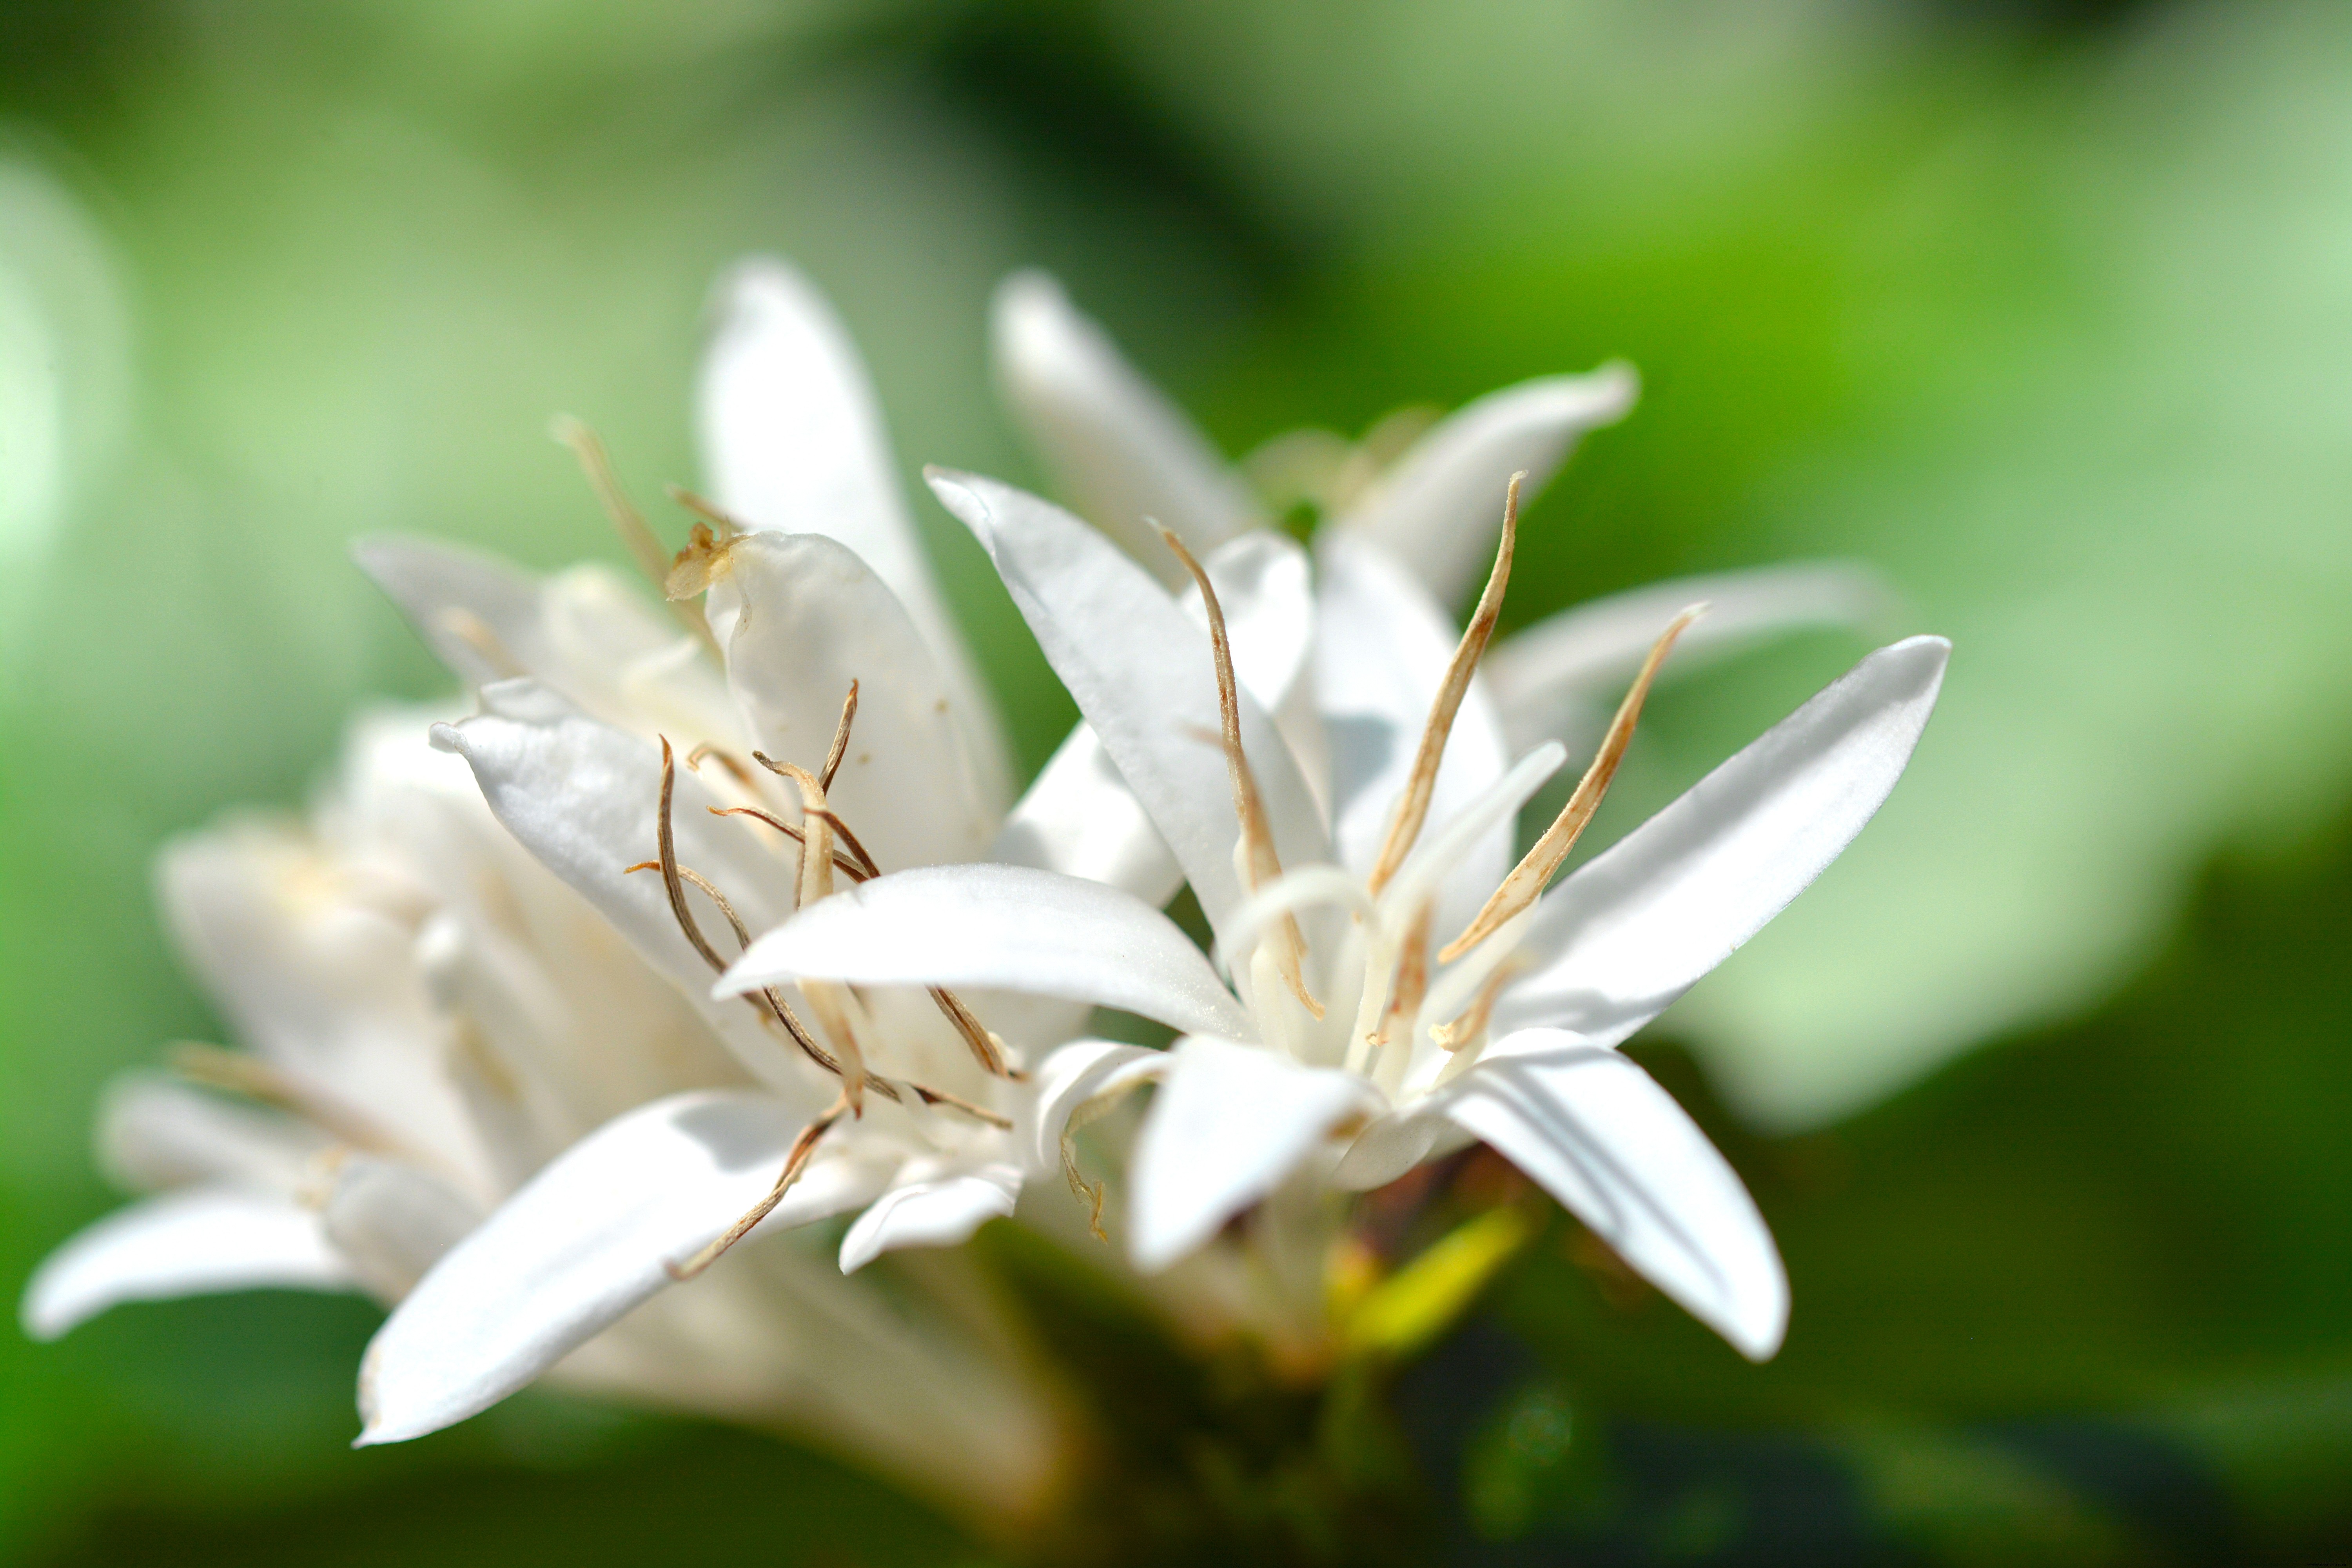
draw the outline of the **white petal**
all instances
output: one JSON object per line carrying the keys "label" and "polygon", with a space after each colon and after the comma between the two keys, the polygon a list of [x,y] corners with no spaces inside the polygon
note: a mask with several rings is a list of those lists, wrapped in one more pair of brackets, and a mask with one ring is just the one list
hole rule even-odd
{"label": "white petal", "polygon": [[953,1246],[966,1240],[983,1222],[1012,1215],[1022,1184],[1021,1171],[1009,1164],[991,1163],[971,1171],[909,1181],[904,1176],[861,1215],[843,1238],[839,1265],[844,1273],[855,1272],[886,1251],[901,1247]]}
{"label": "white petal", "polygon": [[1593,1045],[1614,1045],[1644,1025],[1762,927],[1841,853],[1884,802],[1906,766],[1935,703],[1950,650],[1944,639],[1923,636],[1880,649],[1544,897],[1517,953],[1529,969],[1504,992],[1494,1018],[1497,1033],[1528,1025],[1553,1025]]}
{"label": "white petal", "polygon": [[[980,537],[1051,663],[1176,856],[1213,926],[1225,921],[1241,900],[1233,849],[1240,834],[1221,750],[1217,695],[1208,639],[1160,586],[1094,531],[1057,508],[997,481],[935,469],[929,476],[942,502]],[[1245,688],[1239,693],[1243,740],[1264,798],[1282,862],[1289,869],[1330,858],[1318,809],[1288,749]]]}
{"label": "white petal", "polygon": [[[370,1344],[361,1371],[362,1444],[405,1440],[463,1420],[529,1384],[568,1352],[670,1283],[668,1266],[685,1263],[769,1192],[803,1121],[774,1098],[740,1091],[676,1096],[623,1116],[569,1150],[443,1258],[401,1304]],[[890,1169],[821,1148],[800,1181],[754,1236],[779,1231],[866,1203],[887,1181]]]}
{"label": "white petal", "polygon": [[[467,758],[495,816],[539,861],[586,899],[645,960],[692,998],[746,1065],[779,1089],[807,1088],[796,1058],[765,1031],[744,1005],[709,1002],[709,970],[679,931],[659,875],[624,868],[656,857],[660,764],[657,748],[584,717],[529,682],[506,682],[483,690],[488,712],[434,731],[435,742]],[[792,907],[789,870],[734,819],[709,816],[713,796],[682,766],[676,778],[673,819],[678,859],[720,886],[752,930],[773,924]],[[718,911],[705,903],[696,911],[707,937],[722,954],[732,939]]]}
{"label": "white petal", "polygon": [[[1318,544],[1321,582],[1316,617],[1315,685],[1331,752],[1336,843],[1341,862],[1362,876],[1371,870],[1405,785],[1434,699],[1459,642],[1459,634],[1431,597],[1385,552],[1357,538],[1334,534]],[[1482,678],[1474,678],[1450,732],[1432,796],[1429,820],[1442,824],[1501,779],[1507,761],[1500,727]],[[1455,930],[1466,923],[1512,865],[1513,832],[1506,821],[1479,839],[1445,877],[1437,923]]]}
{"label": "white petal", "polygon": [[388,535],[362,537],[351,545],[354,561],[389,598],[440,661],[470,687],[530,673],[547,675],[539,626],[540,582],[533,574],[487,553],[436,541]]}
{"label": "white petal", "polygon": [[19,1313],[26,1333],[37,1340],[51,1340],[116,1303],[265,1288],[342,1290],[353,1281],[324,1235],[317,1215],[284,1197],[231,1187],[198,1187],[144,1200],[111,1214],[74,1237],[43,1263],[30,1280]]}
{"label": "white petal", "polygon": [[878,405],[856,348],[826,301],[800,272],[773,258],[743,262],[721,279],[714,292],[715,328],[700,372],[697,410],[704,470],[719,506],[752,529],[831,536],[858,555],[897,597],[932,651],[953,696],[982,787],[994,801],[1009,797],[1008,770],[995,716],[953,620],[945,607],[903,496]]}
{"label": "white petal", "polygon": [[926,868],[885,876],[836,893],[759,937],[718,984],[722,995],[809,976],[865,984],[984,986],[1035,993],[1124,1009],[1181,1029],[1248,1034],[1247,1018],[1196,946],[1162,913],[1115,888],[1028,868],[982,864]]}
{"label": "white petal", "polygon": [[1102,1040],[1078,1040],[1054,1050],[1036,1073],[1036,1092],[1021,1112],[1014,1137],[1034,1174],[1044,1175],[1059,1170],[1061,1141],[1071,1117],[1086,1101],[1160,1078],[1173,1058],[1166,1051]]}
{"label": "white petal", "polygon": [[1137,1140],[1131,1166],[1130,1253],[1136,1267],[1150,1273],[1166,1268],[1207,1241],[1229,1217],[1269,1193],[1341,1123],[1379,1108],[1376,1093],[1360,1077],[1333,1069],[1302,1067],[1266,1048],[1196,1036],[1179,1042]]}
{"label": "white petal", "polygon": [[1446,1114],[1509,1159],[1592,1229],[1639,1272],[1754,1361],[1769,1359],[1781,1343],[1790,1304],[1786,1275],[1769,1231],[1738,1177],[1670,1095],[1630,1059],[1555,1031],[1535,1030],[1514,1041],[1505,1058],[1483,1062],[1468,1074]]}
{"label": "white petal", "polygon": [[1183,414],[1127,363],[1100,326],[1074,309],[1055,279],[1032,270],[1009,277],[996,293],[992,318],[994,366],[1004,398],[1075,510],[1105,531],[1166,583],[1181,586],[1186,575],[1145,519],[1170,527],[1199,555],[1257,523],[1257,509],[1239,478]]}
{"label": "white petal", "polygon": [[1156,907],[1164,906],[1182,884],[1184,873],[1091,726],[1083,722],[1075,727],[1010,813],[987,857],[990,860],[1032,867],[1098,881],[1122,889]]}
{"label": "white petal", "polygon": [[247,819],[173,840],[157,859],[160,899],[179,950],[232,1024],[235,1037],[291,1077],[366,1122],[475,1173],[483,1166],[462,1102],[438,1068],[443,1029],[412,960],[413,931],[406,915],[355,879],[339,853],[294,825]]}
{"label": "white petal", "polygon": [[149,1190],[214,1182],[290,1195],[301,1188],[332,1140],[313,1127],[281,1112],[235,1101],[159,1073],[140,1071],[122,1075],[108,1085],[98,1117],[100,1161],[110,1177],[125,1186]]}
{"label": "white petal", "polygon": [[1586,375],[1544,377],[1490,394],[1455,412],[1420,438],[1341,521],[1341,527],[1391,552],[1441,604],[1456,604],[1466,595],[1490,558],[1500,528],[1508,479],[1516,471],[1527,470],[1523,504],[1538,495],[1585,431],[1615,422],[1630,409],[1639,384],[1629,367],[1610,364]]}
{"label": "white petal", "polygon": [[[1231,540],[1202,562],[1216,590],[1226,626],[1238,684],[1267,712],[1300,765],[1321,812],[1328,817],[1328,747],[1318,709],[1311,658],[1316,615],[1313,575],[1307,551],[1294,540],[1268,530],[1256,530]],[[1209,621],[1197,585],[1188,584],[1181,598],[1184,609],[1205,629]]]}
{"label": "white petal", "polygon": [[1666,673],[1685,674],[1709,658],[1737,652],[1779,633],[1817,626],[1863,626],[1885,614],[1893,595],[1877,574],[1855,563],[1799,564],[1676,579],[1608,596],[1562,612],[1496,644],[1483,667],[1515,747],[1559,737],[1580,753],[1597,739],[1620,695],[1666,625],[1685,606],[1706,602],[1709,611],[1681,636]]}
{"label": "white petal", "polygon": [[897,599],[856,552],[822,534],[762,532],[734,541],[709,597],[714,626],[725,626],[729,680],[761,750],[815,773],[826,757],[848,686],[857,680],[860,695],[847,751],[827,798],[884,868],[971,860],[986,850],[1003,802],[983,792],[975,763],[965,746],[955,693]]}
{"label": "white petal", "polygon": [[320,1219],[326,1234],[348,1264],[352,1275],[381,1300],[396,1301],[484,1216],[478,1205],[437,1178],[403,1162],[354,1155],[339,1164]]}

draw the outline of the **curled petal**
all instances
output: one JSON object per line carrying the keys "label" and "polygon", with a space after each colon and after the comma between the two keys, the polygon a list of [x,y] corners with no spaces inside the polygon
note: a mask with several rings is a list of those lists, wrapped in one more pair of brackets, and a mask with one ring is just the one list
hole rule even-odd
{"label": "curled petal", "polygon": [[940,1247],[960,1244],[988,1219],[1011,1215],[1023,1183],[1019,1169],[1006,1163],[989,1163],[975,1170],[913,1179],[913,1172],[902,1173],[900,1178],[858,1217],[843,1238],[839,1263],[843,1273],[855,1272],[884,1252],[906,1247]]}
{"label": "curled petal", "polygon": [[115,1304],[270,1287],[337,1291],[352,1289],[353,1277],[324,1234],[318,1215],[286,1197],[230,1187],[212,1186],[185,1189],[134,1204],[104,1217],[69,1240],[40,1266],[28,1285],[19,1312],[24,1330],[34,1340],[53,1340]]}
{"label": "curled petal", "polygon": [[877,878],[821,900],[756,941],[719,983],[718,993],[728,995],[808,976],[863,984],[982,986],[1046,994],[1123,1009],[1177,1027],[1247,1033],[1247,1018],[1196,947],[1167,916],[1114,888],[1026,868],[983,864],[919,868]]}
{"label": "curled petal", "polygon": [[1609,1244],[1628,1264],[1754,1361],[1768,1360],[1780,1347],[1788,1318],[1789,1292],[1785,1271],[1768,1229],[1736,1173],[1675,1100],[1633,1062],[1614,1051],[1585,1046],[1558,1031],[1530,1030],[1510,1042],[1510,1051],[1473,1069],[1445,1109],[1449,1118],[1508,1158]]}
{"label": "curled petal", "polygon": [[1162,1076],[1172,1058],[1169,1052],[1105,1040],[1077,1040],[1053,1051],[1037,1072],[1036,1092],[1020,1116],[1014,1137],[1034,1175],[1054,1172],[1061,1158],[1061,1143],[1073,1115],[1090,1100],[1115,1094]]}

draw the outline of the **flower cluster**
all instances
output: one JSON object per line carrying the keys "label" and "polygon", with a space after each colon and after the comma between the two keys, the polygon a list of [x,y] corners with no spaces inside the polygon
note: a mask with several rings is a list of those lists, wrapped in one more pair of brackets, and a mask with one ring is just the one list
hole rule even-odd
{"label": "flower cluster", "polygon": [[[926,563],[857,355],[821,299],[786,268],[754,262],[727,279],[699,394],[709,501],[673,559],[612,482],[593,437],[566,429],[667,607],[594,567],[541,579],[459,549],[399,539],[363,542],[359,559],[476,699],[468,717],[373,714],[355,730],[341,781],[304,824],[230,823],[166,852],[163,893],[184,950],[250,1050],[191,1049],[117,1088],[101,1140],[126,1183],[161,1191],[68,1242],[27,1292],[26,1323],[46,1336],[119,1300],[261,1285],[366,1289],[395,1307],[362,1367],[362,1441],[397,1441],[464,1419],[545,1373],[818,1435],[974,1513],[1011,1518],[1042,1505],[1078,1443],[1034,1352],[955,1244],[1007,1215],[1070,1238],[1119,1232],[1109,1254],[1193,1330],[1242,1331],[1312,1361],[1333,1336],[1328,1281],[1356,1192],[1482,1141],[1570,1209],[1637,1270],[1753,1358],[1778,1348],[1789,1295],[1774,1244],[1738,1178],[1672,1099],[1616,1047],[1759,928],[1845,847],[1894,787],[1935,701],[1948,647],[1926,637],[1883,648],[1610,849],[1560,878],[1666,661],[1881,606],[1865,573],[1816,565],[1658,585],[1496,638],[1520,500],[1634,395],[1622,367],[1510,387],[1402,439],[1285,437],[1236,472],[1043,277],[1011,279],[996,305],[995,350],[1005,397],[1082,518],[991,479],[930,470],[930,490],[982,542],[1085,721],[1016,799],[996,718]],[[1517,820],[1574,749],[1591,753],[1558,818],[1515,858]],[[1140,1015],[1177,1032],[1165,1050],[1087,1037],[1094,1008]],[[1206,953],[1161,909],[1188,885],[1214,937]],[[1321,518],[1310,545],[1273,525],[1273,507],[1304,497]],[[1458,633],[1445,609],[1491,556],[1486,588]],[[907,1248],[887,1290],[859,1270]],[[1112,1114],[1152,1084],[1139,1123]]]}

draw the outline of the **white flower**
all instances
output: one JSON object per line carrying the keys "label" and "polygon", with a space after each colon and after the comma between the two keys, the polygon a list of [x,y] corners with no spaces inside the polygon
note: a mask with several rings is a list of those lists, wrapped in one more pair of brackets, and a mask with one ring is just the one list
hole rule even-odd
{"label": "white flower", "polygon": [[[1662,1089],[1613,1048],[1752,934],[1842,850],[1894,786],[1933,704],[1948,646],[1921,637],[1884,649],[1538,900],[1608,781],[1650,679],[1685,620],[1659,638],[1561,823],[1514,869],[1509,839],[1514,815],[1565,758],[1551,742],[1506,768],[1499,732],[1472,676],[1508,571],[1510,530],[1469,635],[1451,648],[1441,613],[1378,544],[1345,532],[1320,541],[1321,582],[1310,597],[1304,562],[1263,533],[1223,548],[1291,563],[1221,584],[1233,655],[1211,598],[1209,637],[1159,584],[1089,526],[1035,498],[982,478],[934,472],[933,489],[980,538],[1109,758],[1157,826],[1213,926],[1235,994],[1164,916],[1141,900],[1024,867],[942,868],[875,879],[764,934],[727,974],[720,994],[809,976],[861,984],[995,985],[1125,1007],[1185,1032],[1169,1053],[1088,1041],[1055,1053],[1026,1132],[1033,1163],[1050,1164],[1070,1114],[1148,1078],[1163,1080],[1133,1151],[1129,1247],[1139,1268],[1166,1267],[1305,1164],[1346,1186],[1373,1186],[1471,1137],[1490,1143],[1591,1226],[1633,1266],[1752,1357],[1772,1353],[1786,1325],[1787,1285],[1771,1239],[1736,1176]],[[1312,648],[1308,702],[1266,652],[1284,631]]]}
{"label": "white flower", "polygon": [[[180,1047],[171,1072],[134,1072],[111,1089],[100,1121],[104,1163],[124,1185],[155,1192],[68,1241],[34,1276],[22,1308],[27,1331],[50,1339],[116,1302],[265,1287],[358,1291],[395,1303],[489,1211],[596,1127],[653,1100],[674,1121],[779,1118],[681,989],[638,959],[602,916],[534,861],[493,818],[465,763],[427,745],[431,710],[386,709],[355,721],[336,781],[305,821],[243,816],[169,845],[158,864],[162,903],[179,949],[250,1053]],[[549,1369],[559,1381],[657,1405],[785,1427],[850,1451],[961,1508],[1016,1509],[1045,1489],[1058,1461],[1054,1417],[1022,1373],[985,1349],[997,1326],[936,1311],[912,1321],[825,1256],[787,1246],[756,1247],[697,1289],[646,1303]],[[649,1180],[686,1142],[642,1137]],[[772,1171],[735,1172],[738,1193],[756,1195]]]}
{"label": "white flower", "polygon": [[[1002,742],[917,544],[862,370],[844,332],[806,283],[774,264],[752,264],[732,277],[702,383],[703,430],[721,531],[703,530],[667,574],[673,596],[708,590],[707,620],[683,637],[596,573],[538,584],[457,551],[379,541],[361,557],[451,664],[479,684],[482,713],[434,733],[469,763],[492,810],[523,847],[593,906],[639,956],[687,993],[763,1091],[718,1104],[655,1102],[579,1142],[461,1244],[410,1294],[369,1349],[370,1439],[413,1436],[483,1408],[674,1279],[695,1273],[744,1234],[861,1210],[840,1247],[845,1272],[895,1247],[951,1245],[1013,1206],[1024,1174],[1011,1131],[1034,1093],[1018,1071],[1083,1024],[1084,1007],[1018,997],[962,999],[943,987],[850,989],[819,981],[711,1000],[711,973],[756,931],[862,877],[979,860],[996,846],[1004,792]],[[1030,818],[997,854],[1071,871],[1098,836],[1083,813]],[[613,494],[625,533],[643,530]]]}

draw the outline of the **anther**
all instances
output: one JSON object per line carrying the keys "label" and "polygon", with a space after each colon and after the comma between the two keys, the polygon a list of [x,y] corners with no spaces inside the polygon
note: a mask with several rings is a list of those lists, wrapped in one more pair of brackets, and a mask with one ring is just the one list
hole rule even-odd
{"label": "anther", "polygon": [[[1248,891],[1256,892],[1280,878],[1282,868],[1268,819],[1242,742],[1238,693],[1222,605],[1207,574],[1173,530],[1160,529],[1162,538],[1193,578],[1202,596],[1208,617],[1220,710],[1221,733],[1241,830],[1241,867]],[[1313,1018],[1322,1018],[1323,1007],[1307,990],[1301,966],[1305,940],[1294,916],[1285,914],[1271,933],[1276,962],[1284,983]]]}
{"label": "anther", "polygon": [[859,684],[854,678],[850,682],[834,737],[824,764],[818,774],[820,785],[829,792],[846,752],[852,725],[857,710]]}
{"label": "anther", "polygon": [[1595,757],[1559,816],[1511,872],[1465,931],[1439,953],[1441,962],[1450,962],[1534,904],[1595,813],[1619,766],[1656,672],[1678,637],[1707,608],[1703,603],[1682,610],[1655,642],[1617,711]]}
{"label": "anther", "polygon": [[1485,982],[1468,1007],[1453,1022],[1432,1028],[1432,1037],[1447,1052],[1458,1052],[1484,1037],[1496,1004],[1507,981],[1513,977],[1518,966],[1515,959],[1499,964]]}
{"label": "anther", "polygon": [[1381,852],[1368,879],[1368,889],[1376,898],[1403,862],[1425,822],[1447,739],[1475,669],[1498,621],[1514,555],[1522,471],[1512,474],[1507,485],[1504,520],[1496,559],[1488,580],[1433,702],[1405,791],[1398,803]]}
{"label": "anther", "polygon": [[[797,897],[799,907],[807,908],[834,892],[832,837],[835,824],[826,805],[824,787],[815,777],[793,763],[766,763],[797,784],[803,801],[803,826]],[[799,987],[838,1048],[844,1066],[844,1091],[853,1116],[862,1116],[862,1098],[866,1074],[862,1052],[850,1022],[846,998],[833,983],[803,979]],[[856,850],[854,839],[845,841]]]}
{"label": "anther", "polygon": [[[707,807],[711,815],[720,816],[746,816],[753,818],[776,830],[797,843],[805,843],[802,829],[761,808],[749,806],[729,807]],[[852,859],[841,850],[835,850],[834,866],[857,882],[866,880],[874,874],[862,864]]]}
{"label": "anther", "polygon": [[684,764],[691,771],[698,772],[700,763],[707,758],[714,758],[746,789],[757,789],[756,777],[743,762],[731,752],[709,742],[704,742],[695,746],[687,755]]}

